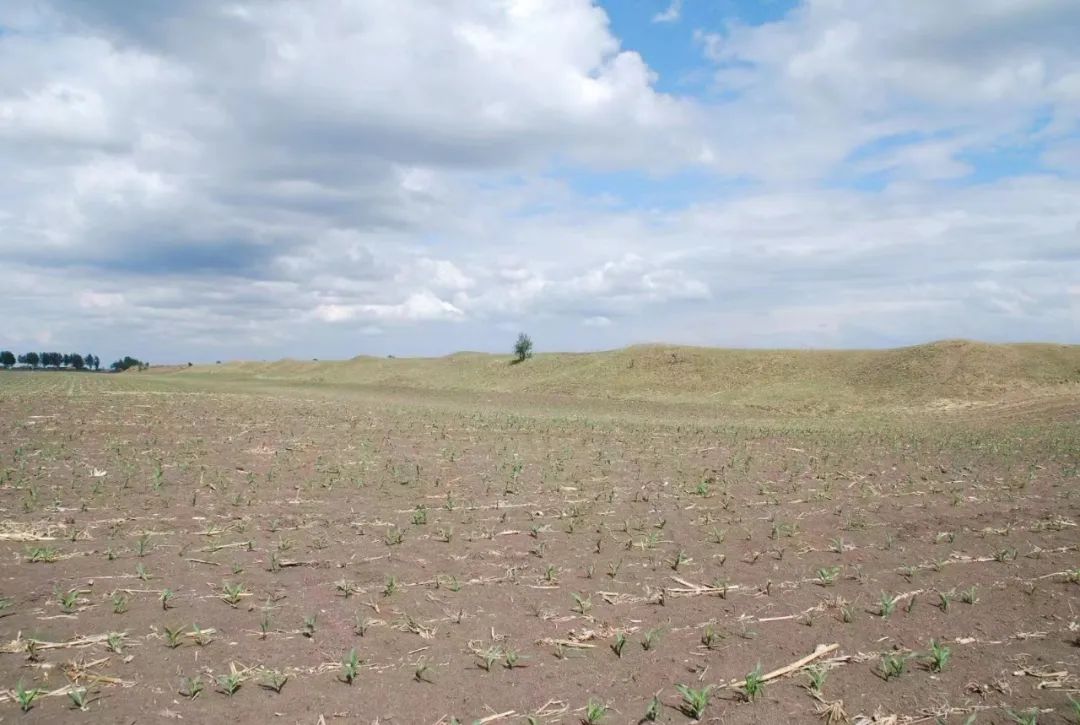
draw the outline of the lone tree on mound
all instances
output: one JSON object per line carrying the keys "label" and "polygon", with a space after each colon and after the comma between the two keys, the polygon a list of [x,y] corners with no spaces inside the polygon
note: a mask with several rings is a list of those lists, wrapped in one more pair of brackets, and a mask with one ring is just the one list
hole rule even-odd
{"label": "lone tree on mound", "polygon": [[522,332],[519,335],[514,346],[515,362],[521,362],[533,356],[533,342],[529,336]]}

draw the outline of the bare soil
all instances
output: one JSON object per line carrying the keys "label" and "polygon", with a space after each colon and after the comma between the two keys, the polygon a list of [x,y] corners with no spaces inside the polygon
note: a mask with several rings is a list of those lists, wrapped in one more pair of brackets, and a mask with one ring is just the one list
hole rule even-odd
{"label": "bare soil", "polygon": [[[984,406],[962,418],[766,422],[694,413],[680,422],[677,406],[605,406],[543,404],[543,397],[470,399],[305,390],[245,392],[174,384],[162,376],[0,375],[0,720],[7,722],[379,722],[383,723],[582,722],[589,702],[608,708],[600,723],[638,723],[658,697],[658,722],[691,722],[675,685],[712,688],[702,721],[736,723],[827,722],[894,722],[1003,723],[1036,712],[1037,723],[1076,722],[1080,661],[1077,407],[1055,404],[1047,421],[1035,405],[996,419]],[[747,673],[782,668],[826,647],[823,655],[766,683],[756,698],[745,692]],[[14,693],[19,683],[42,692],[22,714]],[[361,663],[352,685],[344,681],[342,663],[353,649]],[[931,665],[931,640],[950,653],[940,672]],[[182,693],[185,677],[205,684],[195,698]],[[886,656],[904,663],[899,675],[882,674]],[[86,689],[86,710],[76,708],[67,692]],[[288,678],[279,693],[265,686],[273,673]],[[232,673],[239,689],[226,695],[220,679]],[[811,666],[824,680],[819,692],[809,687]]]}

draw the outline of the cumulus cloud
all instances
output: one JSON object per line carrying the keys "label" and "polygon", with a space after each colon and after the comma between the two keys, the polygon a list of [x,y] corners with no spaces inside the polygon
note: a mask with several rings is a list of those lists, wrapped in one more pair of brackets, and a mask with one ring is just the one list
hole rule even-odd
{"label": "cumulus cloud", "polygon": [[[444,3],[166,0],[7,0],[0,7],[0,288],[19,312],[0,327],[4,346],[34,345],[44,331],[75,349],[95,340],[151,360],[286,355],[305,345],[323,357],[352,355],[357,347],[429,353],[504,346],[505,329],[535,328],[543,345],[576,348],[663,339],[711,344],[898,344],[940,336],[1076,339],[1080,258],[1077,158],[1080,129],[1080,11],[1068,0],[929,3],[807,0],[763,23],[720,22],[693,35],[711,83],[705,91],[662,92],[648,60],[615,36],[604,8],[587,0],[451,0]],[[685,23],[678,0],[658,10],[655,21]]]}

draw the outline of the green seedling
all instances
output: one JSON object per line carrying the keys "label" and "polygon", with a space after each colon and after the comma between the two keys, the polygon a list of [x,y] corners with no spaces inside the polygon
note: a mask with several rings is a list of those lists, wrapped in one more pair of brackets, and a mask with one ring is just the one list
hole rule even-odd
{"label": "green seedling", "polygon": [[189,634],[197,645],[202,646],[208,645],[212,640],[210,637],[209,633],[202,629],[196,624],[192,624],[192,630]]}
{"label": "green seedling", "polygon": [[149,581],[152,577],[141,563],[136,565],[136,576],[142,581]]}
{"label": "green seedling", "polygon": [[227,675],[222,675],[217,678],[219,690],[224,694],[231,697],[239,690],[242,684],[242,676],[236,672],[232,672]]}
{"label": "green seedling", "polygon": [[764,681],[762,678],[762,668],[760,662],[751,672],[746,675],[743,685],[743,692],[746,699],[751,702],[757,699],[764,691]]}
{"label": "green seedling", "polygon": [[426,507],[421,504],[417,506],[412,515],[412,523],[415,525],[422,525],[427,524],[428,516]]}
{"label": "green seedling", "polygon": [[711,649],[719,645],[722,638],[716,631],[711,624],[706,626],[701,637],[701,642],[706,648]]}
{"label": "green seedling", "polygon": [[373,622],[363,616],[362,612],[357,612],[355,616],[354,633],[361,637],[365,636],[367,631]]}
{"label": "green seedling", "polygon": [[883,679],[887,681],[902,675],[906,668],[906,660],[903,656],[888,654],[882,656],[881,665],[881,674]]}
{"label": "green seedling", "polygon": [[235,608],[237,605],[246,594],[246,590],[243,584],[237,583],[223,583],[221,599]]}
{"label": "green seedling", "polygon": [[159,597],[162,605],[163,610],[168,610],[170,606],[170,603],[175,596],[174,592],[170,589],[166,588],[161,593]]}
{"label": "green seedling", "polygon": [[52,563],[56,561],[60,558],[59,552],[56,548],[48,546],[42,546],[40,547],[33,547],[27,550],[27,558],[30,563]]}
{"label": "green seedling", "polygon": [[384,597],[390,597],[398,590],[398,583],[396,577],[391,575],[387,577],[384,588],[382,593]]}
{"label": "green seedling", "polygon": [[124,634],[114,632],[108,634],[106,646],[108,650],[117,654],[122,654],[124,643]]}
{"label": "green seedling", "polygon": [[492,670],[494,663],[501,659],[501,653],[497,648],[492,647],[485,651],[478,653],[479,662],[476,664],[481,668],[488,672]]}
{"label": "green seedling", "polygon": [[937,591],[938,599],[938,608],[944,613],[948,613],[950,605],[955,595],[953,591],[947,592]]}
{"label": "green seedling", "polygon": [[1037,708],[1016,712],[1012,710],[1007,710],[1007,714],[1011,720],[1021,725],[1037,725],[1039,712]]}
{"label": "green seedling", "polygon": [[614,653],[621,658],[623,650],[627,641],[626,635],[622,632],[618,632],[615,636],[614,641],[611,646]]}
{"label": "green seedling", "polygon": [[429,665],[425,663],[421,662],[416,665],[414,672],[414,678],[417,682],[432,683],[434,682]]}
{"label": "green seedling", "polygon": [[346,599],[350,597],[356,590],[356,586],[351,582],[345,579],[342,579],[335,583],[336,590]]}
{"label": "green seedling", "polygon": [[649,651],[653,649],[659,641],[661,630],[660,628],[654,628],[644,632],[643,636],[640,643],[644,650]]}
{"label": "green seedling", "polygon": [[977,588],[973,586],[965,590],[962,590],[959,595],[960,601],[966,604],[975,605],[979,600],[977,594]]}
{"label": "green seedling", "polygon": [[807,668],[808,681],[806,686],[810,693],[817,695],[821,695],[823,686],[827,677],[827,672],[824,668],[817,666],[812,666]]}
{"label": "green seedling", "polygon": [[583,597],[578,593],[571,593],[571,597],[575,600],[575,606],[571,609],[583,615],[588,614],[592,607],[591,597]]}
{"label": "green seedling", "polygon": [[73,613],[78,605],[79,590],[71,590],[63,593],[58,593],[57,597],[61,607],[61,610],[65,613]]}
{"label": "green seedling", "polygon": [[351,685],[358,674],[360,662],[356,653],[355,649],[352,649],[342,662],[341,679],[346,683]]}
{"label": "green seedling", "polygon": [[87,688],[76,688],[68,692],[68,696],[71,701],[73,709],[77,709],[81,711],[85,711],[89,702]]}
{"label": "green seedling", "polygon": [[676,688],[682,696],[683,700],[681,708],[684,714],[696,720],[700,720],[709,702],[711,687],[696,689],[680,684],[676,684]]}
{"label": "green seedling", "polygon": [[585,715],[583,721],[584,725],[595,725],[603,720],[608,711],[607,706],[597,700],[590,699],[585,708]]}
{"label": "green seedling", "polygon": [[514,649],[508,649],[505,654],[504,659],[504,666],[508,669],[513,669],[516,667],[521,667],[525,666],[521,662],[521,657]]}
{"label": "green seedling", "polygon": [[138,557],[143,557],[153,548],[150,542],[150,535],[145,533],[136,540],[135,551]]}
{"label": "green seedling", "polygon": [[116,614],[122,614],[128,610],[128,601],[125,595],[118,593],[114,593],[112,597],[113,612]]}
{"label": "green seedling", "polygon": [[45,692],[41,689],[37,688],[32,688],[28,690],[24,687],[22,680],[20,680],[17,685],[14,691],[14,696],[19,705],[22,712],[26,713],[32,708],[35,700]]}
{"label": "green seedling", "polygon": [[897,598],[882,592],[879,601],[879,615],[883,618],[887,618],[894,613],[897,605]]}
{"label": "green seedling", "polygon": [[673,558],[671,562],[671,569],[677,572],[682,564],[687,562],[689,559],[684,550],[680,549]]}
{"label": "green seedling", "polygon": [[643,719],[644,721],[653,722],[658,720],[660,712],[661,704],[662,704],[657,695],[654,695],[651,700],[644,714]]}
{"label": "green seedling", "polygon": [[163,627],[166,639],[166,646],[173,649],[179,647],[182,643],[182,637],[184,633],[182,627],[171,628],[167,626]]}
{"label": "green seedling", "polygon": [[289,676],[277,670],[272,670],[264,673],[263,677],[258,684],[262,687],[271,690],[278,694],[280,694],[288,679]]}
{"label": "green seedling", "polygon": [[198,697],[200,693],[204,690],[205,686],[200,676],[183,678],[181,687],[178,692],[180,695],[192,700]]}
{"label": "green seedling", "polygon": [[309,638],[313,638],[316,630],[316,615],[312,615],[305,618],[302,631],[303,636]]}
{"label": "green seedling", "polygon": [[938,643],[936,640],[931,640],[930,645],[929,660],[927,664],[929,669],[934,672],[942,672],[949,660],[952,651],[947,647]]}
{"label": "green seedling", "polygon": [[404,532],[396,528],[392,528],[384,537],[384,541],[387,546],[399,545],[403,543],[404,537]]}
{"label": "green seedling", "polygon": [[822,586],[832,586],[835,582],[840,572],[840,567],[828,567],[819,569],[816,574],[817,578],[816,583]]}

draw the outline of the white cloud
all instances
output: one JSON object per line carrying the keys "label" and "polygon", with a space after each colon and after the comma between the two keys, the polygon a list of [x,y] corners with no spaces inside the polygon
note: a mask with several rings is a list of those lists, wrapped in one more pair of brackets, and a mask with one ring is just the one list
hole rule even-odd
{"label": "white cloud", "polygon": [[[751,26],[733,22],[697,32],[715,83],[703,97],[661,92],[645,59],[615,36],[603,10],[586,0],[359,3],[289,0],[133,4],[116,0],[9,0],[1,4],[0,110],[0,288],[22,314],[6,324],[4,346],[31,345],[41,329],[61,340],[107,341],[122,353],[133,338],[152,348],[140,356],[216,357],[286,355],[303,343],[323,356],[353,354],[352,344],[430,352],[489,347],[508,329],[543,329],[547,349],[662,339],[729,344],[893,344],[941,336],[1077,338],[1080,232],[1076,162],[1080,94],[1079,5],[1065,0],[929,3],[808,0],[773,22]],[[1031,159],[983,167],[981,154]],[[657,15],[676,19],[682,6],[675,1]]]}
{"label": "white cloud", "polygon": [[652,23],[672,23],[676,22],[680,19],[682,10],[683,0],[670,0],[669,5],[662,11],[655,14],[652,18]]}

